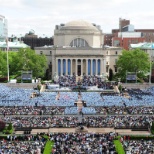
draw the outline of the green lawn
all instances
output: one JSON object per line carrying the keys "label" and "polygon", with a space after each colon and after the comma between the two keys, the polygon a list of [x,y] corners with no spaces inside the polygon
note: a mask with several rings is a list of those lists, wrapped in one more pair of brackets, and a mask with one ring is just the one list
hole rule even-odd
{"label": "green lawn", "polygon": [[43,154],[51,154],[52,146],[53,148],[54,142],[52,141],[47,141],[45,146]]}
{"label": "green lawn", "polygon": [[125,154],[125,152],[121,143],[120,140],[114,140],[114,145],[115,143],[116,150],[118,153],[119,154]]}

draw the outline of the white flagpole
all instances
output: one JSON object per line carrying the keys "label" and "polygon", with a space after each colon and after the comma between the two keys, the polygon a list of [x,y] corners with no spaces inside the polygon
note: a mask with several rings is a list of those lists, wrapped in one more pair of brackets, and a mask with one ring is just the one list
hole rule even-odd
{"label": "white flagpole", "polygon": [[9,78],[9,63],[8,50],[8,38],[6,39],[7,51],[7,69],[8,81],[8,83],[10,79]]}
{"label": "white flagpole", "polygon": [[149,84],[151,84],[151,75],[152,73],[151,69],[152,71],[151,61],[152,49],[152,41],[151,44],[150,55],[149,53],[150,57],[150,69],[149,80]]}

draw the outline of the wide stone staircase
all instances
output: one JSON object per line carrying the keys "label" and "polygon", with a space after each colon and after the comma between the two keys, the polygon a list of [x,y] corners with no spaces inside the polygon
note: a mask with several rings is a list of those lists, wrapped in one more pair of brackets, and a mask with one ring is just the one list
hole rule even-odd
{"label": "wide stone staircase", "polygon": [[82,76],[76,76],[76,82],[81,81],[82,81]]}

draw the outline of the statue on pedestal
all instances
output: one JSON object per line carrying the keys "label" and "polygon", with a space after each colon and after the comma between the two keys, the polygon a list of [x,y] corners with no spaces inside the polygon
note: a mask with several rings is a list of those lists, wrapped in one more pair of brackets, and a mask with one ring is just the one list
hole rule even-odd
{"label": "statue on pedestal", "polygon": [[54,82],[58,82],[59,77],[55,71],[54,76]]}

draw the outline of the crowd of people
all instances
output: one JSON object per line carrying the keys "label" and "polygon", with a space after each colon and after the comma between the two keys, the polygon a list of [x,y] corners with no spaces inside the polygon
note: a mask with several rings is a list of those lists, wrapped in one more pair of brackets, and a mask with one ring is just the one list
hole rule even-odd
{"label": "crowd of people", "polygon": [[[0,119],[4,121],[7,123],[8,123],[11,121],[14,127],[17,128],[29,127],[36,128],[40,127],[43,128],[63,127],[66,128],[77,127],[80,122],[80,120],[78,116],[34,116],[12,116],[14,117],[7,116],[9,117],[4,117]],[[87,126],[90,127],[96,127],[101,128],[108,127],[113,128],[111,127],[122,128],[135,128],[146,127],[146,128],[150,125],[153,120],[154,122],[154,116],[150,115],[152,116],[124,116],[126,115],[119,116],[113,115],[115,116],[86,116],[82,117],[82,123]]]}
{"label": "crowd of people", "polygon": [[[10,88],[0,84],[0,110],[1,120],[7,123],[11,122],[14,128],[48,128],[61,127],[70,128],[77,127],[79,123],[88,127],[93,127],[102,128],[106,127],[113,128],[134,128],[149,127],[154,120],[154,88],[144,89],[145,90],[137,89],[128,89],[127,92],[130,98],[127,98],[122,95],[115,95],[111,94],[107,95],[102,95],[98,92],[80,92],[80,100],[86,101],[86,106],[82,108],[82,120],[78,116],[78,108],[74,104],[79,98],[78,92],[60,92],[59,94],[56,92],[48,93],[43,91],[38,97],[32,98],[30,97],[32,93],[37,92],[36,90],[32,89]],[[95,153],[100,154],[107,153],[116,154],[115,148],[113,144],[114,134],[95,134],[65,133],[61,134],[59,133],[49,134],[50,140],[54,141],[52,154],[63,153],[77,154],[84,153],[88,154]],[[16,138],[16,136],[8,137],[8,140],[4,140],[0,142],[0,153],[4,154],[6,153],[10,154],[19,153],[23,154],[27,153],[36,154],[42,153],[45,142],[41,137],[36,139],[30,134],[22,140]],[[153,142],[149,141],[125,141],[123,143],[126,149],[133,153],[133,151],[140,153],[147,153],[149,154],[153,152]],[[82,85],[85,86],[98,86],[98,88],[107,89],[112,88],[112,84],[103,82],[98,76],[83,76]],[[72,77],[68,76],[63,76],[59,78],[58,83],[62,86],[72,86],[77,85],[75,76]],[[59,96],[57,100],[57,95]]]}
{"label": "crowd of people", "polygon": [[[65,106],[23,106],[1,106],[0,109],[0,115],[6,116],[13,115],[69,115],[67,114],[72,115],[78,114],[78,107],[70,106],[69,107]],[[88,115],[94,115],[92,114],[99,115],[152,115],[154,112],[154,107],[152,106],[128,106],[122,105],[124,106],[96,106],[86,107],[82,107],[82,110],[83,114]]]}
{"label": "crowd of people", "polygon": [[116,83],[106,82],[104,82],[100,76],[94,76],[96,75],[92,76],[85,76],[87,75],[83,76],[82,83],[83,86],[97,86],[98,88],[107,89],[113,89],[113,85],[117,84]]}
{"label": "crowd of people", "polygon": [[108,115],[106,114],[113,115],[128,115],[126,114],[133,115],[152,115],[154,112],[154,106],[125,106],[125,104],[122,105],[124,106],[109,106],[99,107],[95,107],[96,113],[99,114]]}
{"label": "crowd of people", "polygon": [[70,75],[67,75],[63,76],[59,76],[58,81],[55,83],[57,83],[62,87],[67,87],[76,86],[77,85],[76,82],[76,76],[75,75],[71,76]]}
{"label": "crowd of people", "polygon": [[6,139],[3,139],[0,143],[0,153],[3,154],[18,154],[16,153],[25,154],[42,154],[45,146],[46,140],[43,136],[47,136],[49,141],[53,141],[54,144],[51,153],[54,154],[75,154],[73,153],[80,154],[117,154],[113,141],[117,135],[117,133],[110,132],[110,133],[103,134],[95,133],[47,133],[49,134],[42,133],[35,135],[18,135],[20,136],[12,135],[8,135]]}
{"label": "crowd of people", "polygon": [[154,141],[152,140],[146,140],[140,139],[142,140],[125,140],[121,143],[123,143],[123,146],[126,152],[126,154],[154,154]]}
{"label": "crowd of people", "polygon": [[12,115],[58,115],[65,114],[65,107],[47,106],[23,106],[25,107],[21,106],[3,106],[1,107],[0,108],[0,115],[5,115],[3,116]]}
{"label": "crowd of people", "polygon": [[99,76],[83,75],[81,80],[76,81],[76,75],[71,75],[73,76],[67,75],[62,75],[64,76],[59,76],[58,81],[55,83],[57,83],[62,87],[68,87],[80,85],[88,87],[91,86],[97,86],[98,88],[109,89],[113,89],[113,85],[115,85],[115,83],[105,82],[101,79],[103,78]]}
{"label": "crowd of people", "polygon": [[113,141],[113,138],[114,140],[116,134],[114,133],[103,134],[99,134],[93,133],[94,134],[86,133],[56,133],[50,135],[52,141],[54,141],[54,145],[52,150],[52,154],[58,154],[56,153],[67,154],[106,154],[117,154]]}
{"label": "crowd of people", "polygon": [[42,136],[38,135],[24,135],[20,136],[12,135],[8,135],[7,138],[0,141],[0,154],[42,154],[44,150],[44,147],[46,143],[46,141]]}

